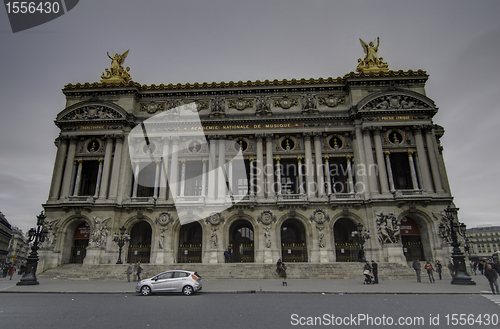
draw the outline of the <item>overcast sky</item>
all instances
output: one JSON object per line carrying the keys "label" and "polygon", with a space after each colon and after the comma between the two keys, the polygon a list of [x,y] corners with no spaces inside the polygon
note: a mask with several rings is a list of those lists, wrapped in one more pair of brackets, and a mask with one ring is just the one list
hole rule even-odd
{"label": "overcast sky", "polygon": [[380,37],[379,53],[393,70],[424,69],[430,76],[426,86],[427,96],[434,100],[439,110],[433,121],[447,130],[442,140],[447,170],[456,205],[460,208],[459,218],[470,227],[487,224],[500,225],[497,206],[500,201],[499,154],[498,150],[500,113],[498,104],[500,68],[500,1],[435,1],[396,1],[257,0],[247,1],[231,0],[209,1],[102,0],[98,1],[80,1],[74,9],[57,19],[23,32],[12,33],[5,9],[0,9],[0,209],[12,225],[19,227],[25,231],[34,224],[48,196],[56,149],[53,143],[59,132],[53,121],[66,104],[61,90],[67,83],[100,82],[100,75],[111,62],[105,53],[130,51],[125,63],[134,81],[144,84],[208,82],[341,77],[356,69],[358,58],[365,57],[358,38],[368,41]]}

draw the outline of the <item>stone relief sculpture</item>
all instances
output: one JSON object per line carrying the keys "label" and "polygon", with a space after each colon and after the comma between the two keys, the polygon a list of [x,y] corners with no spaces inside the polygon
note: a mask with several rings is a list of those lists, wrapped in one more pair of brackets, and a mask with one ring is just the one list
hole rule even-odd
{"label": "stone relief sculpture", "polygon": [[317,101],[314,95],[310,94],[309,94],[302,96],[301,100],[302,108],[302,113],[317,113]]}
{"label": "stone relief sculpture", "polygon": [[212,231],[210,239],[211,243],[211,249],[217,249],[218,242],[217,229],[218,228],[212,228]]}
{"label": "stone relief sculpture", "polygon": [[265,210],[260,213],[262,214],[258,216],[257,219],[258,222],[262,222],[265,225],[269,225],[273,222],[276,222],[276,216],[269,210]]}
{"label": "stone relief sculpture", "polygon": [[94,248],[99,248],[103,249],[106,247],[107,237],[109,234],[109,232],[106,226],[106,225],[110,218],[108,216],[105,220],[101,220],[96,216],[92,218],[94,223],[94,228],[92,232],[91,233],[89,240],[89,247]]}
{"label": "stone relief sculpture", "polygon": [[55,247],[57,240],[57,231],[58,227],[57,226],[60,220],[60,219],[49,222],[45,221],[44,226],[47,231],[47,236],[45,240],[41,245],[40,248],[43,249],[52,249]]}
{"label": "stone relief sculpture", "polygon": [[335,107],[341,104],[344,104],[345,102],[345,97],[343,96],[339,96],[337,97],[333,95],[329,95],[328,97],[319,97],[318,100],[319,105],[325,105],[329,107]]}
{"label": "stone relief sculpture", "polygon": [[400,221],[396,217],[394,213],[390,213],[386,214],[381,213],[376,215],[377,216],[376,220],[378,229],[378,236],[379,242],[383,244],[390,243],[399,243],[401,239],[400,232]]}
{"label": "stone relief sculpture", "polygon": [[160,228],[160,234],[159,245],[159,249],[164,249],[165,232],[167,230],[166,228],[162,228],[161,230]]}
{"label": "stone relief sculpture", "polygon": [[329,221],[330,220],[329,215],[328,215],[323,211],[325,210],[317,209],[316,209],[310,217],[310,221],[313,222],[313,221],[319,224],[323,224],[325,221]]}
{"label": "stone relief sculpture", "polygon": [[264,236],[266,243],[266,248],[270,249],[272,244],[271,239],[271,234],[269,233],[270,227],[264,227],[265,233],[264,231]]}
{"label": "stone relief sculpture", "polygon": [[319,248],[324,248],[325,246],[324,236],[325,236],[323,232],[321,231],[325,228],[322,226],[317,226],[317,228],[319,231],[318,236],[318,240]]}
{"label": "stone relief sculpture", "polygon": [[361,44],[366,55],[364,59],[358,59],[358,65],[356,70],[359,72],[384,72],[388,71],[388,63],[384,62],[382,57],[378,58],[379,38],[378,36],[376,40],[378,44],[375,46],[374,41],[368,44],[361,39],[360,40]]}
{"label": "stone relief sculpture", "polygon": [[220,223],[224,222],[225,218],[219,213],[212,213],[209,217],[205,219],[206,222],[211,224],[215,226],[216,225],[220,224]]}
{"label": "stone relief sculpture", "polygon": [[226,115],[225,111],[226,103],[225,99],[224,99],[219,96],[218,96],[211,100],[210,105],[210,117],[222,117]]}
{"label": "stone relief sculpture", "polygon": [[123,82],[127,82],[132,79],[129,73],[130,68],[128,66],[125,70],[122,66],[126,57],[127,57],[129,50],[128,50],[122,54],[114,54],[111,57],[108,52],[107,54],[111,61],[111,65],[110,69],[105,68],[105,72],[101,76],[101,82],[108,83]]}
{"label": "stone relief sculpture", "polygon": [[155,220],[156,223],[162,225],[160,226],[165,226],[169,224],[174,222],[174,220],[172,216],[169,212],[162,212]]}
{"label": "stone relief sculpture", "polygon": [[268,116],[272,115],[271,106],[271,102],[269,98],[270,97],[262,96],[258,96],[255,101],[255,115],[258,116]]}
{"label": "stone relief sculpture", "polygon": [[123,117],[114,110],[110,108],[104,106],[98,105],[88,105],[90,106],[85,106],[72,111],[64,116],[62,120],[85,120],[92,119],[90,120],[99,119],[120,119]]}
{"label": "stone relief sculpture", "polygon": [[394,110],[401,109],[424,108],[429,108],[429,105],[412,97],[403,95],[385,95],[377,98],[369,102],[361,108],[364,110]]}

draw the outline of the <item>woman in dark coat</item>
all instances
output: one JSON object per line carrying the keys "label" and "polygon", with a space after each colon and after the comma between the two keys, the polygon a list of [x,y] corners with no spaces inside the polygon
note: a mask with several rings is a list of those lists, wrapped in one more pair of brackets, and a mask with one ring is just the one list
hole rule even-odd
{"label": "woman in dark coat", "polygon": [[278,274],[280,278],[281,277],[283,281],[282,284],[283,286],[287,286],[287,281],[286,283],[287,276],[286,269],[287,269],[284,263],[280,262],[278,270]]}

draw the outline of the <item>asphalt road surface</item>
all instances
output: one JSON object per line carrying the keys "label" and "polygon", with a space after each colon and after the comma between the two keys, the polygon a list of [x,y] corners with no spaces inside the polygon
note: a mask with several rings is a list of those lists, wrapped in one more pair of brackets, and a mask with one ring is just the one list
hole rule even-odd
{"label": "asphalt road surface", "polygon": [[18,329],[29,328],[88,328],[95,329],[134,328],[222,328],[240,329],[253,328],[293,328],[308,327],[359,328],[453,328],[500,328],[500,306],[483,295],[397,295],[269,294],[264,293],[246,294],[199,294],[191,296],[175,295],[158,295],[145,297],[136,295],[114,294],[48,294],[22,293],[14,294],[2,293],[0,297],[0,328]]}

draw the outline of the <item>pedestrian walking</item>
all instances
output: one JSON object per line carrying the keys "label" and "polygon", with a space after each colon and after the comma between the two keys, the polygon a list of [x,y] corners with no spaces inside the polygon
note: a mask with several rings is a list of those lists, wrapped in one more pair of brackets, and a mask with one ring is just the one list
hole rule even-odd
{"label": "pedestrian walking", "polygon": [[13,274],[14,274],[16,270],[15,266],[11,264],[8,271],[8,275],[10,276],[10,280],[12,280]]}
{"label": "pedestrian walking", "polygon": [[478,268],[482,276],[484,273],[484,262],[482,261],[480,261],[478,265]]}
{"label": "pedestrian walking", "polygon": [[439,276],[439,280],[442,280],[442,265],[438,259],[435,264],[435,269]]}
{"label": "pedestrian walking", "polygon": [[378,264],[374,261],[372,259],[372,265],[371,263],[372,271],[374,278],[373,284],[378,284]]}
{"label": "pedestrian walking", "polygon": [[473,262],[473,269],[474,275],[478,275],[476,274],[477,270],[477,262]]}
{"label": "pedestrian walking", "polygon": [[127,274],[127,279],[129,283],[131,280],[131,275],[133,272],[133,266],[130,264],[129,264],[125,273]]}
{"label": "pedestrian walking", "polygon": [[413,262],[412,266],[416,273],[417,281],[417,282],[421,282],[421,265],[420,263],[416,258]]}
{"label": "pedestrian walking", "polygon": [[287,286],[287,281],[286,283],[287,275],[286,270],[287,268],[284,263],[279,260],[280,264],[279,262],[278,276],[282,278],[282,284],[283,286]]}
{"label": "pedestrian walking", "polygon": [[142,281],[141,280],[140,274],[142,273],[143,268],[140,263],[141,262],[137,262],[137,277],[138,281]]}
{"label": "pedestrian walking", "polygon": [[498,279],[498,273],[494,270],[490,264],[488,264],[487,266],[486,264],[486,269],[484,270],[484,274],[488,281],[493,294],[495,294],[495,289],[493,288],[496,288],[496,294],[500,294],[499,292]]}
{"label": "pedestrian walking", "polygon": [[428,276],[431,283],[435,283],[435,280],[433,274],[434,269],[433,268],[430,261],[427,261],[424,268],[428,271],[427,272]]}
{"label": "pedestrian walking", "polygon": [[7,264],[6,263],[3,267],[3,277],[4,279],[7,275],[9,270],[9,265]]}

